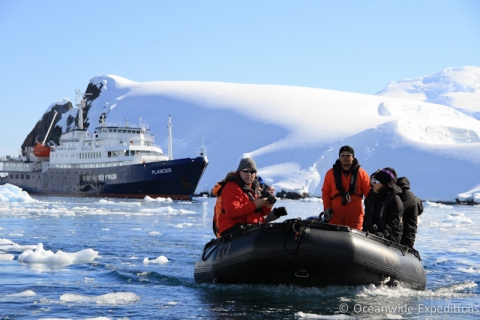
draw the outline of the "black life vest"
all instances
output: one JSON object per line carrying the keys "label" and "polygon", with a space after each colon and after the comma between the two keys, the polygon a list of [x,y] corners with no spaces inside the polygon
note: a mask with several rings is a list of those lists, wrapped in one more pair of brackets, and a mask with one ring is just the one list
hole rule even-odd
{"label": "black life vest", "polygon": [[333,171],[335,180],[336,188],[339,192],[333,198],[340,196],[342,197],[342,205],[346,205],[347,203],[351,201],[350,196],[355,195],[362,197],[361,195],[356,194],[355,189],[356,191],[356,184],[358,173],[360,166],[357,159],[355,158],[350,171],[352,174],[350,180],[349,186],[349,190],[345,192],[342,182],[342,176],[343,172],[339,159],[333,166]]}

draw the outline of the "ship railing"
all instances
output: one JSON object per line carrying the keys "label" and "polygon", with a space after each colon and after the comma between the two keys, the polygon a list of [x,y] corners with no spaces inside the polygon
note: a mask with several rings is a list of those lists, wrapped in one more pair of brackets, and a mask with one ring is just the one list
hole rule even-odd
{"label": "ship railing", "polygon": [[128,122],[108,122],[101,126],[97,127],[98,128],[110,128],[108,127],[117,128],[123,128],[138,129],[147,130],[149,129],[149,125],[142,123],[139,124],[131,123],[127,121]]}
{"label": "ship railing", "polygon": [[164,155],[141,155],[137,157],[136,156],[134,161],[136,164],[143,163],[148,163],[153,162],[164,161],[168,160],[168,156]]}

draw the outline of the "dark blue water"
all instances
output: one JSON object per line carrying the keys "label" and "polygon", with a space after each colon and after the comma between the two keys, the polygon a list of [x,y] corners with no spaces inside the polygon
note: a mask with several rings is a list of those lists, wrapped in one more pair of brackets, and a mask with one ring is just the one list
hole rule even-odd
{"label": "dark blue water", "polygon": [[[159,202],[155,201],[119,199],[100,200],[96,198],[86,199],[62,197],[35,197],[33,202],[12,201],[0,203],[0,239],[6,239],[23,246],[42,243],[45,250],[73,253],[86,249],[98,250],[98,256],[91,262],[65,265],[22,263],[17,260],[20,252],[7,252],[14,255],[14,260],[0,260],[0,319],[28,319],[65,318],[86,319],[98,318],[115,319],[155,319],[162,318],[179,319],[194,318],[243,319],[247,318],[268,319],[314,318],[321,319],[350,318],[391,318],[395,319],[424,318],[440,319],[459,318],[476,318],[480,316],[480,253],[480,208],[468,206],[446,206],[427,203],[421,222],[416,247],[421,253],[427,273],[427,290],[419,292],[400,287],[393,289],[379,286],[310,288],[282,286],[199,284],[194,282],[193,272],[195,261],[200,257],[205,243],[212,238],[211,223],[214,199],[196,198],[192,201]],[[278,205],[287,207],[290,218],[306,218],[321,211],[322,203],[313,201],[307,202],[279,200]]]}

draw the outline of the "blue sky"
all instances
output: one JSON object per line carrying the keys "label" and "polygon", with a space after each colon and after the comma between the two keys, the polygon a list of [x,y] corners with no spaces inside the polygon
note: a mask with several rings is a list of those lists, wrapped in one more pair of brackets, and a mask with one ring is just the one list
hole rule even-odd
{"label": "blue sky", "polygon": [[439,71],[447,67],[480,66],[480,2],[461,0],[441,1],[182,1],[68,1],[0,0],[0,129],[0,156],[15,153],[28,133],[51,103],[64,98],[74,99],[74,89],[85,90],[91,77],[104,74],[113,74],[135,81],[210,81],[301,86],[373,94],[383,89],[389,81],[420,77]]}

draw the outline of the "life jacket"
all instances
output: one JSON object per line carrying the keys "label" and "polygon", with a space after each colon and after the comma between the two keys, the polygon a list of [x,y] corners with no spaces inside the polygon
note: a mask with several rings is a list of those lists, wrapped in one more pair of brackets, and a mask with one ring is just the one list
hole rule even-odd
{"label": "life jacket", "polygon": [[350,200],[350,196],[355,195],[362,197],[362,196],[355,193],[358,173],[360,166],[357,159],[354,159],[354,163],[352,165],[352,169],[350,170],[352,174],[350,179],[349,188],[346,192],[342,183],[342,174],[343,174],[340,162],[338,159],[333,166],[333,170],[336,188],[340,192],[333,197],[334,198],[341,196],[342,198],[342,205],[345,205],[352,200]]}
{"label": "life jacket", "polygon": [[226,182],[225,180],[222,181],[217,183],[212,190],[212,194],[217,197],[217,199],[214,208],[213,223],[212,225],[213,231],[217,238],[219,238],[220,234],[218,230],[217,223],[219,216],[223,209],[222,204],[222,202],[221,191]]}
{"label": "life jacket", "polygon": [[[260,194],[260,184],[256,178],[252,184],[252,188],[246,187],[242,179],[238,175],[235,171],[233,171],[228,173],[226,177],[221,181],[216,184],[212,190],[212,194],[217,197],[217,199],[214,208],[213,220],[212,225],[213,231],[217,238],[219,238],[220,234],[217,226],[217,222],[219,218],[220,214],[225,213],[223,206],[221,193],[225,184],[232,181],[238,184],[240,187],[247,195],[252,203],[255,199],[252,194]],[[255,211],[261,212],[261,208]]]}

